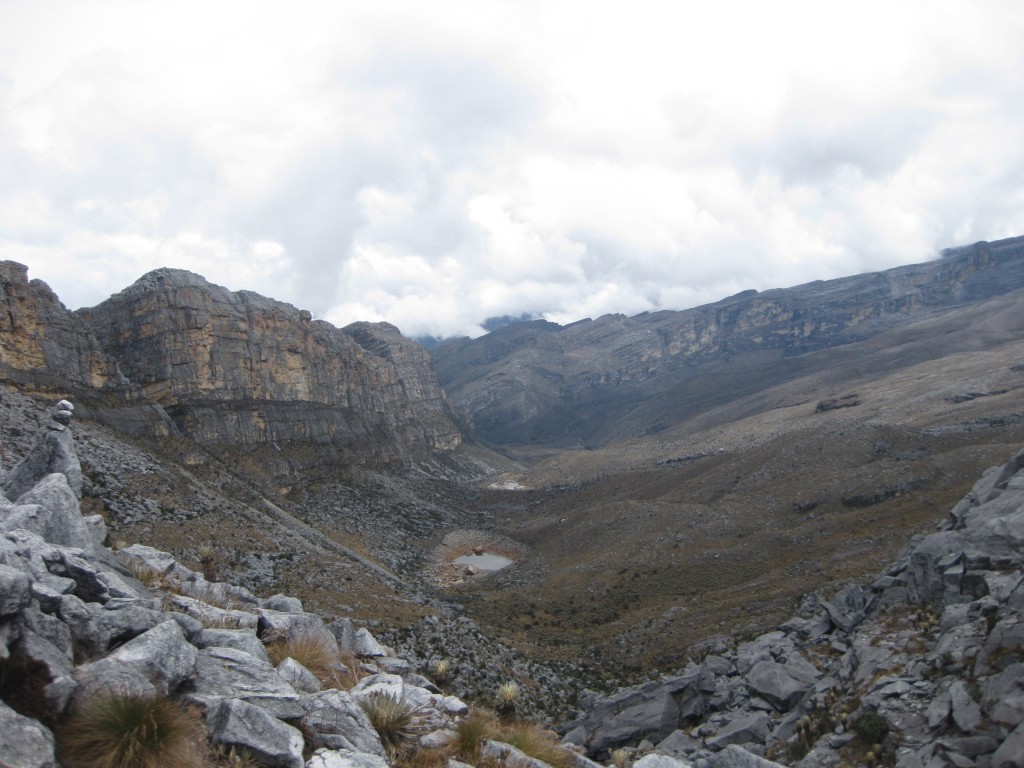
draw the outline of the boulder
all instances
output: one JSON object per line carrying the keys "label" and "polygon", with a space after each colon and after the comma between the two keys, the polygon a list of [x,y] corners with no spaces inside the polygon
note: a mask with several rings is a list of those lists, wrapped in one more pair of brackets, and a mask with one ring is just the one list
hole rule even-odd
{"label": "boulder", "polygon": [[55,741],[52,733],[38,721],[22,716],[0,701],[0,764],[7,768],[56,768]]}
{"label": "boulder", "polygon": [[770,720],[767,714],[760,712],[752,714],[738,717],[728,722],[724,727],[720,728],[717,734],[707,740],[708,748],[715,751],[723,749],[730,744],[764,743],[770,732]]}
{"label": "boulder", "polygon": [[212,743],[246,750],[262,765],[272,768],[303,768],[304,763],[302,756],[304,742],[301,732],[295,728],[282,722],[263,709],[236,699],[224,699],[210,709],[205,719]]}
{"label": "boulder", "polygon": [[633,764],[633,768],[690,768],[690,764],[670,756],[654,753],[650,753],[642,757]]}
{"label": "boulder", "polygon": [[782,712],[788,711],[814,688],[813,683],[807,681],[803,672],[773,661],[761,661],[754,665],[747,676],[747,681],[751,689]]}
{"label": "boulder", "polygon": [[294,613],[304,613],[302,601],[298,597],[293,597],[278,593],[260,601],[259,606],[262,608],[279,612]]}
{"label": "boulder", "polygon": [[338,652],[337,642],[333,634],[326,628],[322,619],[315,614],[282,612],[263,608],[258,610],[258,620],[257,631],[259,636],[264,642],[281,639],[293,641],[306,638],[315,638],[325,643],[334,654]]}
{"label": "boulder", "polygon": [[265,709],[274,716],[283,719],[297,719],[305,714],[300,695],[286,682],[281,678],[270,664],[247,653],[233,648],[212,647],[198,651],[196,663],[196,679],[185,697],[207,707],[211,707],[221,700],[236,698]]}
{"label": "boulder", "polygon": [[336,690],[327,690],[304,698],[305,715],[301,718],[303,727],[316,735],[317,739],[326,746],[333,749],[349,749],[382,757],[386,755],[379,737],[364,710],[348,692]]}
{"label": "boulder", "polygon": [[323,688],[321,681],[304,666],[293,658],[289,657],[283,660],[277,667],[278,674],[297,691],[308,693],[317,693]]}
{"label": "boulder", "polygon": [[388,768],[389,764],[382,756],[353,751],[345,749],[340,750],[318,749],[306,764],[306,768]]}
{"label": "boulder", "polygon": [[22,692],[44,702],[49,712],[60,714],[65,710],[76,686],[72,673],[71,659],[63,652],[46,639],[26,627],[21,629],[21,636],[11,649],[11,657],[9,661],[8,675],[12,674],[13,670],[19,670],[23,676],[21,683],[24,688],[32,688]]}
{"label": "boulder", "polygon": [[19,528],[35,533],[51,544],[78,547],[91,550],[93,546],[93,537],[80,512],[80,504],[65,475],[55,473],[47,475],[18,498],[17,505],[6,513],[0,521],[0,530],[11,530]]}
{"label": "boulder", "polygon": [[735,744],[727,746],[721,751],[712,756],[708,761],[708,768],[785,768],[785,766],[754,754]]}
{"label": "boulder", "polygon": [[74,669],[73,675],[77,685],[70,703],[70,708],[73,712],[91,698],[97,696],[107,696],[113,694],[132,696],[139,698],[151,698],[158,694],[156,687],[144,674],[137,669],[120,663],[110,658],[105,658],[97,661],[80,665]]}
{"label": "boulder", "polygon": [[484,762],[501,765],[507,768],[551,768],[547,764],[538,759],[530,757],[515,747],[505,743],[485,739],[482,743],[480,752],[481,758]]}
{"label": "boulder", "polygon": [[17,613],[23,608],[28,605],[32,597],[31,580],[28,574],[23,571],[7,565],[0,564],[0,617],[9,616]]}
{"label": "boulder", "polygon": [[225,647],[232,648],[246,652],[257,658],[269,663],[265,647],[253,631],[212,628],[204,628],[195,642],[196,646],[200,649],[214,647]]}
{"label": "boulder", "polygon": [[366,628],[360,628],[354,632],[353,650],[358,656],[366,658],[388,656],[387,652],[383,647]]}
{"label": "boulder", "polygon": [[1018,768],[1024,764],[1024,722],[1015,728],[1006,738],[992,756],[990,768]]}
{"label": "boulder", "polygon": [[157,691],[162,694],[170,694],[177,690],[182,683],[191,678],[196,669],[197,653],[195,648],[187,642],[178,623],[169,619],[133,639],[110,654],[108,658],[118,663],[136,670],[152,682]]}

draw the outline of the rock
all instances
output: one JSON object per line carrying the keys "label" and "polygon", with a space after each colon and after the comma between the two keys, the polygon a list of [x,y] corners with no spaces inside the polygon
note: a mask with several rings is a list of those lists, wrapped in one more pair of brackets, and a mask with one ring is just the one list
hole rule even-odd
{"label": "rock", "polygon": [[[405,698],[405,682],[400,676],[384,673],[367,676],[360,681],[349,691],[353,698],[359,700],[378,695],[385,695],[400,700]],[[420,705],[424,702],[416,702]]]}
{"label": "rock", "polygon": [[1024,764],[1024,723],[1016,727],[1006,738],[992,756],[990,768],[1018,768]]}
{"label": "rock", "polygon": [[458,739],[458,733],[450,729],[439,729],[431,732],[422,736],[419,740],[419,747],[427,749],[439,749],[452,744]]}
{"label": "rock", "polygon": [[260,607],[266,609],[279,612],[292,613],[304,613],[301,600],[297,598],[278,593],[259,602]]}
{"label": "rock", "polygon": [[346,750],[338,750],[318,749],[306,764],[306,768],[389,768],[388,762],[381,756]]}
{"label": "rock", "polygon": [[708,768],[786,768],[780,764],[754,754],[735,744],[727,746],[721,751],[709,758],[708,763]]}
{"label": "rock", "polygon": [[0,764],[5,768],[57,768],[55,752],[55,741],[52,733],[38,721],[20,715],[0,700]]}
{"label": "rock", "polygon": [[47,705],[47,713],[63,713],[76,686],[72,673],[71,660],[66,654],[44,638],[27,628],[22,628],[20,639],[12,646],[7,675],[12,676],[17,669],[24,676],[21,682],[24,689],[31,686],[34,690],[23,692],[41,698]]}
{"label": "rock", "polygon": [[196,672],[197,650],[187,642],[177,622],[169,619],[131,640],[111,653],[108,658],[117,663],[134,669],[151,681],[158,692],[165,695],[174,692]]}
{"label": "rock", "polygon": [[754,665],[747,676],[747,681],[751,689],[778,708],[783,713],[791,708],[813,689],[813,684],[804,680],[798,679],[797,675],[804,676],[792,668],[772,661],[761,661]]}
{"label": "rock", "polygon": [[387,656],[387,652],[383,647],[366,628],[359,628],[354,635],[353,649],[357,656],[366,658]]}
{"label": "rock", "polygon": [[690,764],[672,757],[655,753],[651,753],[643,756],[633,764],[633,768],[690,768]]}
{"label": "rock", "polygon": [[492,762],[510,768],[550,768],[547,764],[540,760],[528,756],[517,748],[505,743],[486,739],[481,743],[481,760]]}
{"label": "rock", "polygon": [[211,624],[242,629],[256,629],[258,619],[255,614],[239,610],[218,608],[191,597],[171,593],[166,596],[167,605],[205,624]]}
{"label": "rock", "polygon": [[355,640],[355,629],[351,620],[346,618],[339,618],[326,625],[327,629],[334,635],[338,644],[340,650],[353,653],[356,649]]}
{"label": "rock", "polygon": [[126,695],[142,698],[150,698],[158,695],[157,689],[149,679],[137,669],[122,664],[110,658],[105,658],[97,661],[80,665],[74,669],[73,676],[77,683],[70,705],[72,711],[76,710],[91,698],[97,696],[105,696],[113,694]]}
{"label": "rock", "polygon": [[278,674],[297,691],[308,693],[317,693],[323,688],[321,681],[305,667],[294,659],[289,657],[283,660],[277,667]]}
{"label": "rock", "polygon": [[764,743],[770,732],[770,720],[766,713],[760,712],[751,715],[739,717],[728,722],[714,737],[707,739],[708,748],[715,751],[723,749],[727,746],[733,744]]}
{"label": "rock", "polygon": [[656,750],[660,753],[676,757],[681,757],[685,755],[696,751],[704,746],[701,740],[693,737],[681,730],[677,730],[656,745]]}
{"label": "rock", "polygon": [[196,679],[185,697],[210,708],[223,699],[236,698],[265,709],[274,716],[283,719],[300,719],[305,713],[301,698],[297,692],[281,678],[270,664],[247,653],[233,648],[213,647],[198,651],[196,663]]}
{"label": "rock", "polygon": [[[43,502],[32,500],[38,497],[36,491],[44,479],[53,474],[58,474],[63,477],[68,488],[76,501],[82,497],[83,476],[70,429],[65,424],[70,422],[70,411],[58,409],[54,415],[55,421],[40,432],[32,448],[3,478],[3,493],[18,505],[38,503],[46,506]],[[84,546],[85,539],[74,541],[57,541],[53,542]],[[57,421],[66,417],[66,422]],[[50,494],[48,489],[43,495]]]}
{"label": "rock", "polygon": [[0,564],[0,617],[13,615],[29,604],[32,596],[31,581],[27,573],[9,566]]}
{"label": "rock", "polygon": [[212,743],[246,750],[261,764],[273,768],[302,768],[305,764],[302,757],[304,741],[300,731],[282,722],[261,708],[237,699],[224,699],[210,709],[205,719]]}
{"label": "rock", "polygon": [[36,534],[51,544],[93,549],[93,537],[82,518],[78,501],[64,474],[50,474],[23,494],[16,505],[3,514],[0,524],[0,530],[7,531],[22,529]]}
{"label": "rock", "polygon": [[335,637],[325,626],[323,621],[318,615],[307,613],[289,613],[266,609],[259,609],[257,631],[260,638],[265,642],[279,639],[293,641],[304,639],[314,639],[325,644],[332,653],[336,654],[338,649]]}
{"label": "rock", "polygon": [[980,726],[982,719],[980,706],[976,703],[962,680],[956,680],[949,688],[952,718],[956,725],[964,732],[969,733],[974,731]]}
{"label": "rock", "polygon": [[204,628],[195,643],[197,648],[224,647],[232,648],[243,651],[262,661],[269,663],[265,647],[253,631],[211,628]]}
{"label": "rock", "polygon": [[348,692],[334,690],[329,690],[314,694],[304,699],[305,714],[302,718],[303,727],[315,734],[320,741],[333,748],[347,748],[384,757],[385,752],[378,736],[364,710]]}

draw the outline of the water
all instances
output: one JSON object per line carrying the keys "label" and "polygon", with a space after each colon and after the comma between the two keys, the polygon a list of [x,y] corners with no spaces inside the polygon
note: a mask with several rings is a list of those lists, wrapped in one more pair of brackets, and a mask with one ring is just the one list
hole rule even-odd
{"label": "water", "polygon": [[515,561],[500,555],[486,552],[478,555],[474,554],[461,556],[455,559],[454,564],[462,566],[473,566],[481,572],[491,572],[499,570],[513,563]]}

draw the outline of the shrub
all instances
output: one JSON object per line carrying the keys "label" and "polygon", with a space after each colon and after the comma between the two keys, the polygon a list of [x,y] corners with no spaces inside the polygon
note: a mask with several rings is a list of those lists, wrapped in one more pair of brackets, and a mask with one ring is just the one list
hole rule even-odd
{"label": "shrub", "polygon": [[56,731],[64,764],[73,768],[201,768],[204,762],[203,754],[204,734],[197,715],[174,700],[162,696],[150,697],[113,694],[94,697],[84,702]]}
{"label": "shrub", "polygon": [[475,765],[479,761],[481,746],[484,739],[492,738],[496,735],[498,728],[497,720],[492,713],[474,707],[456,726],[457,739],[456,744],[459,757],[464,761]]}
{"label": "shrub", "polygon": [[515,714],[516,708],[520,695],[520,686],[516,683],[512,681],[501,684],[498,688],[496,694],[495,707],[499,714],[505,717],[510,717]]}
{"label": "shrub", "polygon": [[359,704],[366,713],[386,750],[394,757],[410,752],[417,744],[421,729],[420,717],[416,707],[400,698],[387,694],[379,693],[360,699]]}
{"label": "shrub", "polygon": [[851,727],[855,734],[867,745],[880,744],[888,734],[890,729],[887,720],[876,712],[867,712],[857,717],[853,722]]}

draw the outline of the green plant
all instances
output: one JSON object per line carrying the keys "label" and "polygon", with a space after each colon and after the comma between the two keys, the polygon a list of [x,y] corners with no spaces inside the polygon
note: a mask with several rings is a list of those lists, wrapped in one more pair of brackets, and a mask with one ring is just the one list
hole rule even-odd
{"label": "green plant", "polygon": [[479,761],[482,742],[486,739],[494,736],[498,729],[498,723],[492,712],[478,708],[473,708],[456,726],[457,738],[455,742],[458,756],[468,763],[475,764]]}
{"label": "green plant", "polygon": [[360,699],[359,704],[366,713],[386,750],[393,756],[403,755],[411,751],[417,743],[421,730],[421,719],[417,708],[399,697],[378,693]]}
{"label": "green plant", "polygon": [[500,685],[497,690],[495,701],[495,707],[497,711],[501,716],[506,718],[514,716],[521,692],[518,684],[513,681],[509,681]]}
{"label": "green plant", "polygon": [[452,670],[452,666],[450,661],[446,659],[436,659],[431,662],[430,669],[431,676],[435,683],[443,684],[449,680]]}
{"label": "green plant", "polygon": [[851,725],[853,732],[860,738],[862,742],[868,745],[880,744],[888,734],[890,729],[888,722],[876,712],[867,712],[858,716]]}
{"label": "green plant", "polygon": [[200,768],[204,761],[204,735],[198,715],[175,700],[163,696],[147,697],[119,694],[92,697],[82,703],[77,711],[55,728],[61,750],[63,764],[73,768]]}

